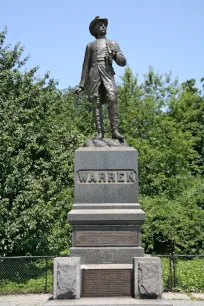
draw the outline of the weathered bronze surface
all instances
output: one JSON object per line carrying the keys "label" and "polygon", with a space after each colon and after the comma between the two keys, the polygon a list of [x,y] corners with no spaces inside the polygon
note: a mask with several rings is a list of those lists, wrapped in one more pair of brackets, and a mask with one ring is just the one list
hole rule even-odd
{"label": "weathered bronze surface", "polygon": [[131,288],[132,270],[130,269],[87,269],[89,270],[82,269],[82,297],[98,297],[121,296],[131,296]]}
{"label": "weathered bronze surface", "polygon": [[97,133],[98,133],[95,139],[104,139],[104,132],[102,108],[102,104],[107,104],[111,129],[112,133],[112,138],[121,140],[125,137],[118,132],[118,116],[117,93],[117,89],[114,78],[115,73],[112,66],[113,59],[119,66],[126,66],[126,59],[121,50],[117,42],[106,38],[106,32],[108,21],[106,18],[100,18],[98,15],[90,24],[89,29],[90,33],[97,39],[87,45],[84,60],[80,84],[75,90],[76,95],[86,89],[89,101],[92,103],[93,112]]}
{"label": "weathered bronze surface", "polygon": [[77,231],[75,234],[75,246],[81,247],[86,246],[138,246],[138,233],[135,231]]}

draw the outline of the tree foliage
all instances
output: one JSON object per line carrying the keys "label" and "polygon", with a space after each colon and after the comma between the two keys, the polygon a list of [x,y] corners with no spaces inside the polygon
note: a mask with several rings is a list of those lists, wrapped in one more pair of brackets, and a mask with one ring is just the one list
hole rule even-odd
{"label": "tree foliage", "polygon": [[129,67],[122,78],[122,84],[119,88],[119,98],[121,125],[122,131],[126,136],[129,143],[139,150],[139,176],[140,200],[147,215],[147,220],[143,228],[143,238],[144,246],[147,252],[166,253],[202,253],[204,249],[204,212],[203,207],[204,203],[203,154],[203,133],[204,129],[203,120],[203,96],[195,86],[195,80],[186,81],[180,87],[177,80],[171,82],[171,74],[161,75],[151,69],[146,76],[143,84],[138,84],[138,80],[133,75]]}
{"label": "tree foliage", "polygon": [[1,198],[0,207],[1,214],[0,223],[0,243],[2,255],[17,254],[43,254],[56,253],[68,247],[69,227],[66,223],[66,214],[73,201],[73,170],[74,150],[83,142],[83,135],[70,129],[69,116],[69,110],[66,109],[68,103],[63,103],[62,94],[57,88],[54,80],[47,74],[42,78],[36,78],[37,67],[23,73],[21,67],[26,64],[27,58],[21,60],[23,49],[19,43],[12,49],[8,46],[4,46],[6,30],[0,34],[0,106],[1,111],[0,118],[0,194]]}

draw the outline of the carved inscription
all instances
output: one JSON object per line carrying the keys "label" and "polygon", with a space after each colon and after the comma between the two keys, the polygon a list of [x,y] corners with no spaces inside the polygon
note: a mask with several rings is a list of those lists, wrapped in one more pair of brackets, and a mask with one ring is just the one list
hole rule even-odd
{"label": "carved inscription", "polygon": [[98,297],[121,296],[131,296],[131,286],[132,270],[130,269],[87,269],[89,270],[82,269],[82,297]]}
{"label": "carved inscription", "polygon": [[133,169],[132,171],[78,171],[77,174],[77,181],[80,183],[86,183],[84,184],[91,183],[103,183],[101,184],[110,183],[135,183],[136,181],[136,173]]}
{"label": "carved inscription", "polygon": [[81,247],[86,246],[138,246],[138,233],[135,231],[76,231],[75,234],[75,246]]}

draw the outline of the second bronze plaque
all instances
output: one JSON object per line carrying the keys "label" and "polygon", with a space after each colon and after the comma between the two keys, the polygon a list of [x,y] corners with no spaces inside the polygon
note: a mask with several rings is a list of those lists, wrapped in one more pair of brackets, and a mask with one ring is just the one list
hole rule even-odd
{"label": "second bronze plaque", "polygon": [[76,231],[75,234],[75,246],[81,247],[84,246],[134,246],[138,246],[138,233],[135,231]]}

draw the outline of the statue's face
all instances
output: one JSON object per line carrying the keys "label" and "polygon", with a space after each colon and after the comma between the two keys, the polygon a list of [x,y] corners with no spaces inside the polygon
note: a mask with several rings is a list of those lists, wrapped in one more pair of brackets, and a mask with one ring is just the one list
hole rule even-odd
{"label": "statue's face", "polygon": [[104,22],[99,22],[95,25],[94,29],[95,35],[106,35],[106,32],[107,28]]}

